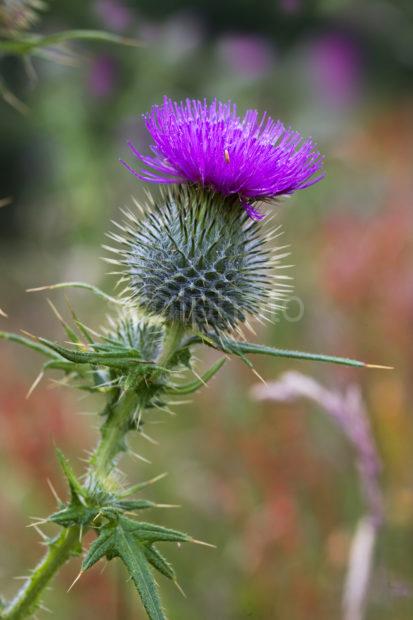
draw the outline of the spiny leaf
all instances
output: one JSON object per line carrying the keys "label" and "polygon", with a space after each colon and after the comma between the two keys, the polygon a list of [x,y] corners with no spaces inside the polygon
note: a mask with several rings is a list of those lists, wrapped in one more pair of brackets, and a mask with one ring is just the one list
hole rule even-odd
{"label": "spiny leaf", "polygon": [[101,365],[110,367],[116,369],[135,368],[139,365],[152,367],[156,364],[140,359],[138,353],[132,349],[126,349],[117,351],[109,352],[79,351],[66,348],[48,340],[40,337],[38,341],[56,352],[62,357],[75,363],[81,363],[93,365]]}
{"label": "spiny leaf", "polygon": [[223,339],[219,341],[209,335],[207,339],[203,339],[198,337],[191,339],[191,343],[201,342],[202,341],[209,346],[225,352],[234,354],[238,356],[242,356],[246,354],[261,354],[276,357],[283,357],[293,359],[317,361],[356,367],[369,367],[369,365],[361,361],[349,358],[313,353],[283,349],[257,344],[240,342],[228,339]]}
{"label": "spiny leaf", "polygon": [[55,351],[51,350],[48,346],[45,346],[39,342],[30,339],[25,337],[18,334],[0,331],[0,339],[6,340],[20,344],[21,344],[33,350],[43,354],[50,358],[53,358],[59,360],[63,357]]}
{"label": "spiny leaf", "polygon": [[63,453],[59,448],[55,447],[55,451],[58,461],[68,483],[70,489],[72,501],[75,501],[79,503],[79,497],[87,497],[87,492],[80,483],[77,478],[68,460]]}
{"label": "spiny leaf", "polygon": [[121,510],[126,511],[130,511],[146,509],[155,508],[158,506],[156,503],[148,500],[140,499],[142,500],[120,500],[115,502],[115,506]]}
{"label": "spiny leaf", "polygon": [[122,526],[124,530],[130,532],[134,537],[140,541],[148,543],[159,542],[193,542],[193,538],[182,532],[155,524],[137,521],[123,517],[122,520]]}
{"label": "spiny leaf", "polygon": [[52,302],[49,299],[47,300],[53,312],[62,326],[66,333],[69,339],[74,343],[79,343],[79,339],[76,333],[66,321],[65,321]]}
{"label": "spiny leaf", "polygon": [[95,507],[93,508],[89,508],[81,504],[72,502],[72,503],[49,516],[48,520],[64,527],[70,527],[74,525],[84,526],[92,524],[95,518],[99,513],[99,509]]}
{"label": "spiny leaf", "polygon": [[127,527],[125,529],[125,519],[121,519],[115,524],[111,524],[101,529],[98,538],[92,543],[82,564],[82,571],[87,570],[103,557],[110,559],[118,557],[123,561],[137,589],[150,620],[166,620],[161,604],[155,580],[148,565],[148,561],[145,555],[144,547]]}
{"label": "spiny leaf", "polygon": [[222,367],[226,361],[225,356],[216,362],[198,379],[188,383],[181,385],[168,385],[166,391],[167,393],[179,395],[189,394],[194,392],[205,385]]}
{"label": "spiny leaf", "polygon": [[172,581],[176,581],[176,574],[174,569],[172,566],[156,548],[153,545],[143,546],[144,553],[149,563],[157,570],[166,577]]}
{"label": "spiny leaf", "polygon": [[121,530],[119,537],[119,553],[140,595],[143,604],[150,620],[167,620],[163,611],[156,582],[150,569],[142,547],[138,542]]}

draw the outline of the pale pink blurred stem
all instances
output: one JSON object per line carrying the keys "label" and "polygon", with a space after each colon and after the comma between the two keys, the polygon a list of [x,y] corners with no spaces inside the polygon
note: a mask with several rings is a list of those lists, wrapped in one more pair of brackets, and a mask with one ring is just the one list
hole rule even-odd
{"label": "pale pink blurred stem", "polygon": [[343,392],[327,389],[312,378],[297,372],[286,372],[278,380],[265,385],[258,385],[253,388],[253,395],[258,400],[268,400],[278,402],[292,402],[300,398],[305,398],[319,405],[335,422],[342,431],[354,449],[355,460],[365,504],[365,514],[359,521],[352,539],[343,592],[343,620],[363,620],[365,614],[368,591],[373,564],[375,543],[383,518],[383,499],[379,479],[381,464],[365,407],[358,386],[350,386]]}
{"label": "pale pink blurred stem", "polygon": [[378,531],[378,527],[369,516],[364,516],[358,523],[357,527],[352,539],[350,550],[346,576],[343,591],[343,620],[363,620],[365,615],[367,598],[371,574],[373,566],[374,549]]}

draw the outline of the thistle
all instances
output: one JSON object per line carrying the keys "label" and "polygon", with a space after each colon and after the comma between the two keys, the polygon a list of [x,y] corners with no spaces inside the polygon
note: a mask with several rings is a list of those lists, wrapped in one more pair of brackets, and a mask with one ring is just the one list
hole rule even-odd
{"label": "thistle", "polygon": [[[117,244],[112,262],[119,266],[124,291],[116,298],[89,284],[74,282],[32,289],[37,290],[77,287],[89,290],[111,305],[122,306],[102,331],[88,326],[70,310],[73,322],[68,322],[52,307],[71,345],[63,345],[44,339],[0,331],[0,338],[19,343],[47,357],[43,369],[33,388],[48,370],[63,372],[76,388],[100,395],[103,400],[101,438],[90,459],[84,476],[79,480],[61,452],[56,453],[68,485],[68,497],[45,521],[62,527],[56,538],[46,538],[47,552],[13,599],[0,608],[0,620],[20,620],[33,615],[52,576],[74,555],[83,555],[81,575],[102,558],[122,560],[138,592],[150,620],[165,620],[153,570],[177,583],[174,570],[157,547],[164,542],[200,542],[187,534],[141,519],[141,511],[166,507],[132,495],[140,492],[150,482],[128,486],[118,469],[121,455],[129,453],[127,435],[135,430],[144,436],[143,427],[149,418],[169,410],[176,397],[195,393],[217,374],[231,354],[253,368],[249,355],[256,354],[335,363],[358,367],[368,366],[363,362],[340,357],[277,349],[232,338],[249,319],[266,318],[284,301],[289,289],[279,262],[286,253],[284,248],[273,248],[272,242],[280,230],[271,227],[271,217],[261,224],[254,205],[308,186],[321,178],[321,158],[311,142],[269,118],[251,110],[241,119],[231,103],[189,101],[178,105],[167,99],[161,107],[155,107],[145,120],[154,141],[154,157],[143,156],[133,149],[140,161],[156,172],[133,172],[144,180],[173,185],[138,212],[126,211],[124,223],[110,236]],[[193,348],[199,345],[209,346],[226,354],[200,375],[194,369]],[[94,532],[95,538],[87,549],[81,548],[85,532]]]}
{"label": "thistle", "polygon": [[289,290],[288,277],[281,272],[284,266],[279,264],[282,258],[288,255],[287,247],[274,248],[271,240],[281,234],[278,227],[271,228],[268,223],[266,232],[256,221],[250,219],[235,197],[225,197],[192,185],[179,187],[162,194],[159,200],[152,200],[140,218],[131,211],[124,212],[125,222],[117,228],[121,230],[108,236],[120,245],[118,249],[106,248],[119,254],[118,263],[123,267],[121,281],[127,285],[124,290],[127,300],[148,315],[159,317],[169,325],[180,324],[185,329],[204,333],[213,332],[218,338],[222,332],[231,332],[247,321],[248,316],[255,318],[270,318],[286,297]]}
{"label": "thistle", "polygon": [[153,140],[151,148],[153,156],[143,155],[129,141],[129,146],[132,152],[144,166],[144,170],[136,171],[121,159],[122,164],[139,179],[153,183],[167,184],[192,183],[209,188],[223,196],[235,196],[251,217],[261,220],[262,216],[254,207],[254,203],[259,200],[266,202],[312,185],[323,178],[322,167],[323,159],[311,139],[304,140],[301,135],[265,114],[260,117],[256,110],[249,109],[242,118],[238,115],[236,105],[230,102],[213,101],[209,106],[206,101],[193,100],[177,103],[166,97],[162,105],[153,107],[150,113],[144,116],[146,126]]}

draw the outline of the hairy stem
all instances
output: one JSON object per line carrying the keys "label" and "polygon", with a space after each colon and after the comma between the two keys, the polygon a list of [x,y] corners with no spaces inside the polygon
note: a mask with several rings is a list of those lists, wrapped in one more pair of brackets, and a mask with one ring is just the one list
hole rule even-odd
{"label": "hairy stem", "polygon": [[62,531],[59,535],[49,546],[48,551],[27,579],[12,601],[6,607],[0,617],[5,620],[18,620],[29,617],[36,610],[39,598],[53,576],[66,561],[72,556],[78,553],[77,549],[80,547],[80,530],[78,526],[74,526]]}
{"label": "hairy stem", "polygon": [[[24,583],[16,595],[0,613],[0,620],[19,620],[30,617],[35,611],[39,604],[39,599],[52,578],[60,568],[71,556],[81,554],[81,539],[82,533],[77,525],[63,530],[49,546],[48,551]],[[130,428],[130,421],[139,407],[145,407],[145,388],[147,387],[148,377],[125,390],[115,405],[111,407],[110,413],[103,427],[100,441],[92,457],[89,472],[89,486],[104,481],[114,468],[118,454],[125,450],[125,437]],[[162,351],[157,362],[159,366],[166,367],[175,353],[179,348],[183,335],[183,330],[178,327],[171,326],[167,329]]]}

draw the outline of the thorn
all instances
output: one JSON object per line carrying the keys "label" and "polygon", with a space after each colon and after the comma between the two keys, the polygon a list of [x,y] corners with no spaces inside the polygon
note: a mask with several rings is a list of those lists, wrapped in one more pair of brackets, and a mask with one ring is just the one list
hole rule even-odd
{"label": "thorn", "polygon": [[48,478],[47,477],[46,481],[50,489],[53,496],[58,504],[62,504],[63,503],[61,499],[59,497],[50,479]]}
{"label": "thorn", "polygon": [[42,603],[40,603],[39,606],[40,609],[49,613],[51,613],[53,612]]}
{"label": "thorn", "polygon": [[137,492],[138,491],[152,484],[153,484],[166,477],[169,474],[166,472],[164,472],[147,481],[133,485],[132,490],[128,489],[127,489],[119,494],[119,497],[125,497],[135,492],[135,488]]}
{"label": "thorn", "polygon": [[159,446],[159,442],[140,430],[140,435],[149,442],[154,445]]}
{"label": "thorn", "polygon": [[146,463],[147,464],[151,464],[151,461],[150,461],[144,457],[130,450],[129,453],[135,457],[137,459]]}
{"label": "thorn", "polygon": [[41,537],[43,540],[44,541],[48,541],[49,539],[49,537],[45,534],[42,531],[37,525],[35,525],[33,526],[36,531]]}
{"label": "thorn", "polygon": [[381,369],[390,370],[394,370],[394,367],[392,366],[381,365],[373,364],[365,364],[366,369],[367,368],[374,369]]}
{"label": "thorn", "polygon": [[[46,519],[42,519],[26,526],[28,528],[33,527],[35,528],[39,526],[49,522],[49,520],[47,517]],[[31,517],[34,518],[36,517]]]}
{"label": "thorn", "polygon": [[41,371],[34,381],[27,393],[25,397],[27,399],[29,399],[33,392],[39,384],[44,376],[44,372],[42,371]]}
{"label": "thorn", "polygon": [[190,542],[204,546],[205,546],[216,549],[217,547],[217,546],[206,542],[195,539],[190,539]]}
{"label": "thorn", "polygon": [[67,592],[70,592],[71,590],[81,577],[83,575],[83,571],[81,570],[71,585],[68,589]]}
{"label": "thorn", "polygon": [[[8,318],[8,316],[0,307],[0,316],[5,317],[3,318]],[[1,207],[1,203],[0,205]]]}
{"label": "thorn", "polygon": [[266,386],[268,385],[264,378],[257,372],[255,368],[253,368],[251,369],[254,375]]}
{"label": "thorn", "polygon": [[173,582],[176,587],[180,593],[181,593],[184,598],[187,598],[187,596],[183,589],[178,582],[179,581],[174,580]]}
{"label": "thorn", "polygon": [[155,507],[158,508],[179,508],[183,507],[181,505],[171,504],[156,504]]}
{"label": "thorn", "polygon": [[14,577],[13,578],[13,579],[18,580],[29,580],[30,578],[30,576],[16,576]]}
{"label": "thorn", "polygon": [[25,335],[36,341],[38,341],[38,337],[31,333],[25,330],[21,329],[20,331]]}

